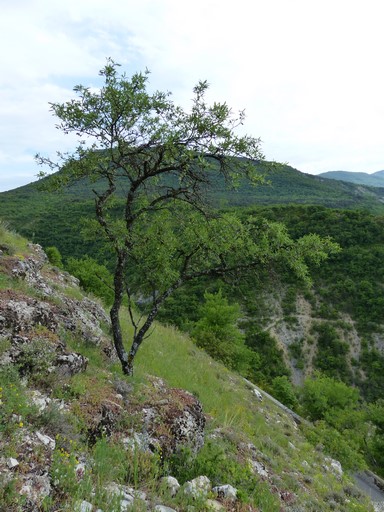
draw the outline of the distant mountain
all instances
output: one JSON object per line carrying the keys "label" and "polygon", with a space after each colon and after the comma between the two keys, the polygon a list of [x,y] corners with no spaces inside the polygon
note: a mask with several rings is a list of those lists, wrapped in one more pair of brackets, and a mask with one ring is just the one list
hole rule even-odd
{"label": "distant mountain", "polygon": [[322,173],[317,176],[320,176],[329,179],[346,181],[348,182],[374,187],[384,187],[384,170],[382,170],[374,173],[370,174],[363,172],[336,171],[331,171]]}

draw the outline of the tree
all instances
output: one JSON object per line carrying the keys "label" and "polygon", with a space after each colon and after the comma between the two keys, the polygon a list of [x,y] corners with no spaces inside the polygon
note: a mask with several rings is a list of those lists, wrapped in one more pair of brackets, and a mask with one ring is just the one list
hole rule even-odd
{"label": "tree", "polygon": [[191,334],[198,346],[205,349],[213,358],[221,361],[228,367],[238,371],[243,374],[247,374],[248,367],[258,360],[257,355],[246,346],[244,342],[244,335],[237,326],[240,314],[240,307],[236,304],[229,304],[227,300],[222,294],[221,290],[217,293],[205,293],[204,297],[205,302],[200,308],[200,319],[196,322],[192,329]]}
{"label": "tree", "polygon": [[[114,343],[124,373],[132,375],[134,358],[164,302],[174,291],[187,282],[203,276],[237,275],[285,255],[289,265],[306,277],[305,257],[314,253],[321,259],[332,247],[331,243],[318,238],[294,244],[282,227],[269,222],[262,226],[251,220],[243,224],[234,214],[219,214],[208,208],[209,185],[220,176],[229,187],[245,177],[253,183],[261,181],[254,164],[263,159],[258,138],[236,135],[237,128],[244,122],[244,111],[235,116],[226,103],[206,104],[207,82],[199,82],[194,89],[191,109],[188,113],[171,101],[169,93],[159,92],[149,93],[147,89],[148,72],[134,74],[131,78],[119,73],[119,65],[110,60],[100,72],[105,84],[97,91],[81,85],[74,87],[77,98],[65,103],[51,103],[51,110],[60,121],[57,127],[66,134],[75,134],[80,144],[73,153],[59,155],[59,162],[37,155],[37,161],[59,171],[50,182],[59,187],[85,178],[92,185],[95,198],[97,236],[104,236],[115,255],[114,280],[114,298],[110,313]],[[128,353],[124,346],[119,316],[125,295],[128,300],[128,309],[133,328],[133,340]],[[146,305],[146,315],[137,319],[134,309],[137,301]]]}
{"label": "tree", "polygon": [[111,305],[113,302],[113,281],[112,276],[106,267],[87,255],[80,259],[72,258],[68,258],[66,266],[66,270],[79,279],[80,284],[85,291],[90,292],[104,300],[106,304]]}

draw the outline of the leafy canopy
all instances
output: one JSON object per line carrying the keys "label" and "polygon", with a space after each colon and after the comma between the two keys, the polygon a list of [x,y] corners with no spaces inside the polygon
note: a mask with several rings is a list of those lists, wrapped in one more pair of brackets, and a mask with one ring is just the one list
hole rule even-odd
{"label": "leafy canopy", "polygon": [[[194,88],[191,108],[188,112],[176,105],[168,93],[147,91],[148,72],[134,74],[131,78],[119,73],[119,65],[109,59],[100,73],[104,81],[104,86],[96,90],[80,85],[74,88],[77,97],[69,102],[51,104],[52,111],[59,120],[57,127],[65,134],[75,134],[79,140],[76,150],[68,154],[59,153],[59,163],[38,156],[38,162],[59,170],[49,182],[55,187],[82,180],[91,184],[95,197],[96,223],[88,223],[94,237],[103,237],[109,245],[115,260],[111,317],[114,342],[124,373],[132,374],[135,355],[164,302],[174,291],[187,282],[200,277],[231,275],[236,278],[244,273],[253,272],[260,266],[283,260],[299,276],[309,281],[306,261],[307,257],[320,261],[337,247],[329,241],[311,234],[295,243],[280,224],[266,222],[259,224],[251,218],[243,222],[234,214],[220,214],[209,209],[208,187],[220,175],[229,186],[236,186],[242,178],[247,178],[254,184],[264,179],[257,173],[255,163],[263,159],[259,139],[245,135],[237,135],[237,130],[244,122],[244,111],[234,114],[226,103],[207,104],[205,97],[208,87],[207,81],[199,82]],[[134,333],[130,352],[126,352],[119,319],[119,312],[126,296]],[[146,304],[147,315],[137,320],[134,305],[141,301]]]}

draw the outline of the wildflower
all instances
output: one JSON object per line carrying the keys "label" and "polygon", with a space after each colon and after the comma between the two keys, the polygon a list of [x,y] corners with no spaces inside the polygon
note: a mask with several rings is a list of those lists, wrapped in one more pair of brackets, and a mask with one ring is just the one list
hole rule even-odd
{"label": "wildflower", "polygon": [[24,424],[23,423],[21,420],[19,423],[19,427],[22,428]]}

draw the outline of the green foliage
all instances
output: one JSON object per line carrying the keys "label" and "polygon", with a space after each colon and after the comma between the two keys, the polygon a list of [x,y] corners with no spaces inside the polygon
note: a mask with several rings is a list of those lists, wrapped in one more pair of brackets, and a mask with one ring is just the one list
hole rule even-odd
{"label": "green foliage", "polygon": [[366,378],[360,384],[363,394],[367,401],[372,402],[383,397],[384,381],[384,355],[377,349],[373,347],[369,349],[368,345],[363,343],[359,362],[361,369],[365,372]]}
{"label": "green foliage", "polygon": [[382,320],[382,313],[384,302],[384,290],[382,284],[384,280],[384,216],[373,215],[365,211],[353,211],[337,209],[329,209],[318,206],[309,206],[305,207],[297,206],[278,206],[270,208],[261,208],[257,210],[251,210],[252,214],[285,223],[289,233],[293,238],[300,237],[309,233],[316,233],[321,236],[329,236],[342,247],[342,252],[332,254],[330,264],[323,264],[311,273],[316,291],[321,294],[325,305],[320,313],[327,318],[335,316],[335,311],[341,311],[350,314],[357,323],[358,328],[361,334],[374,332]]}
{"label": "green foliage", "polygon": [[355,443],[353,439],[349,438],[341,433],[336,429],[330,426],[324,421],[319,421],[314,428],[307,430],[306,434],[308,438],[313,445],[321,445],[326,453],[333,458],[339,461],[344,469],[354,471],[364,469],[366,468],[366,462],[363,455],[361,453],[360,446]]}
{"label": "green foliage", "polygon": [[0,421],[0,433],[7,435],[11,435],[21,428],[28,421],[29,417],[35,413],[35,409],[29,404],[17,370],[12,366],[4,366],[0,371]]}
{"label": "green foliage", "polygon": [[317,353],[314,362],[315,368],[319,370],[326,375],[331,377],[335,377],[347,382],[351,380],[350,371],[346,357],[349,351],[348,344],[340,339],[336,330],[330,323],[315,323],[312,328],[312,333],[317,333]]}
{"label": "green foliage", "polygon": [[276,339],[271,336],[267,331],[263,331],[254,321],[245,321],[242,326],[245,332],[245,343],[258,357],[258,364],[253,366],[251,374],[252,380],[257,383],[272,384],[273,379],[277,377],[290,375],[290,371],[285,364],[283,352],[278,346]]}
{"label": "green foliage", "polygon": [[330,418],[335,411],[337,412],[348,409],[356,409],[359,399],[359,391],[355,388],[350,387],[344,383],[327,376],[318,375],[305,380],[301,393],[301,403],[307,416],[313,421]]}
{"label": "green foliage", "polygon": [[56,358],[55,349],[52,345],[50,345],[46,338],[36,336],[35,338],[23,344],[21,351],[17,359],[18,368],[22,375],[29,375],[34,382],[43,382],[47,377],[48,371],[53,365]]}
{"label": "green foliage", "polygon": [[51,247],[46,247],[45,250],[46,253],[50,263],[55,266],[59,268],[63,268],[62,256],[61,256],[60,252],[57,247],[53,246],[49,246]]}
{"label": "green foliage", "polygon": [[120,445],[119,445],[102,438],[93,446],[92,457],[93,461],[92,468],[94,476],[101,485],[105,485],[109,481],[113,481],[117,483],[124,483],[125,481],[127,469],[127,457],[126,450]]}
{"label": "green foliage", "polygon": [[192,329],[191,334],[199,347],[204,348],[213,358],[222,362],[229,368],[234,369],[244,374],[247,374],[247,368],[253,363],[254,355],[244,344],[244,337],[237,325],[240,313],[240,309],[238,305],[230,305],[220,290],[217,294],[206,293],[204,297],[206,302],[200,307],[200,314],[201,318],[197,321]]}
{"label": "green foliage", "polygon": [[225,482],[229,482],[238,489],[238,498],[242,501],[256,505],[261,505],[263,501],[266,506],[263,510],[274,510],[278,503],[269,490],[263,487],[253,473],[250,465],[245,463],[236,457],[237,448],[229,443],[224,441],[218,442],[208,440],[204,446],[196,455],[192,454],[190,450],[186,449],[180,451],[171,457],[169,464],[169,471],[172,476],[175,476],[182,484],[200,475],[205,475],[210,479],[213,485],[221,485]]}
{"label": "green foliage", "polygon": [[17,487],[17,478],[7,479],[4,473],[0,475],[0,510],[11,512],[21,511],[26,500],[25,496],[20,495],[19,491]]}
{"label": "green foliage", "polygon": [[66,270],[79,279],[80,284],[85,291],[93,293],[94,295],[103,299],[106,304],[111,304],[113,300],[113,278],[106,266],[99,263],[89,256],[85,256],[80,259],[72,258],[68,258],[66,265]]}
{"label": "green foliage", "polygon": [[296,408],[298,404],[298,400],[295,393],[294,389],[290,381],[286,375],[278,376],[273,379],[272,384],[270,389],[271,393],[275,398],[288,407],[292,409]]}
{"label": "green foliage", "polygon": [[377,471],[380,475],[384,477],[384,400],[381,399],[367,407],[367,419],[370,421],[374,428],[372,434],[367,438],[369,461],[373,466],[375,471]]}

